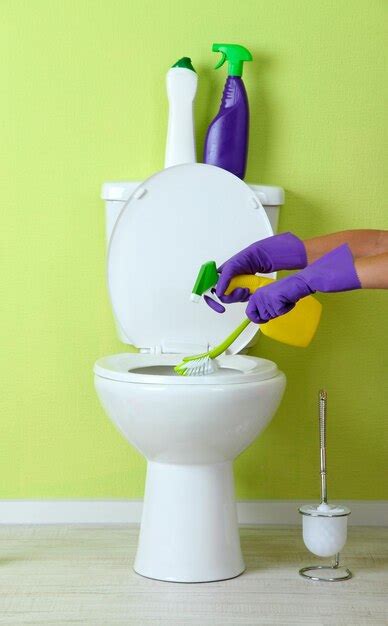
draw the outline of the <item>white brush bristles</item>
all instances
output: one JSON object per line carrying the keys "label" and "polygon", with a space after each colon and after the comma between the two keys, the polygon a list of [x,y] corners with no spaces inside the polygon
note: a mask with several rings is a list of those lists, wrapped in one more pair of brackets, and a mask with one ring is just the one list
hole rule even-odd
{"label": "white brush bristles", "polygon": [[193,359],[189,361],[185,361],[175,368],[177,372],[182,375],[189,376],[200,376],[209,375],[217,371],[219,368],[215,360],[208,356],[197,359]]}

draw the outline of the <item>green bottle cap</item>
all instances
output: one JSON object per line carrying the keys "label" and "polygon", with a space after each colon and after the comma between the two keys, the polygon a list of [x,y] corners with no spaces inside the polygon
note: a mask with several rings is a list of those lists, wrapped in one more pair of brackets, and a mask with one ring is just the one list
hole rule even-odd
{"label": "green bottle cap", "polygon": [[185,68],[191,70],[196,73],[194,68],[189,57],[184,57],[180,59],[171,67],[180,67]]}
{"label": "green bottle cap", "polygon": [[221,53],[222,55],[221,59],[215,67],[216,70],[223,65],[226,60],[228,61],[228,72],[229,76],[242,76],[243,70],[243,63],[246,61],[252,61],[252,55],[245,47],[236,44],[216,43],[212,45],[212,51]]}

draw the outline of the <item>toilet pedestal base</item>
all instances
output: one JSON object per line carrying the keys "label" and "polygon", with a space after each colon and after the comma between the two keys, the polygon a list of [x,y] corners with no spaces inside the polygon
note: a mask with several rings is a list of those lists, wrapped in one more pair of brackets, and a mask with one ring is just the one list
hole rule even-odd
{"label": "toilet pedestal base", "polygon": [[242,573],[245,569],[240,546],[234,491],[232,462],[226,462],[209,465],[176,465],[148,462],[144,504],[138,548],[134,568],[137,573],[147,577],[173,582],[201,582],[222,580],[235,577]]}

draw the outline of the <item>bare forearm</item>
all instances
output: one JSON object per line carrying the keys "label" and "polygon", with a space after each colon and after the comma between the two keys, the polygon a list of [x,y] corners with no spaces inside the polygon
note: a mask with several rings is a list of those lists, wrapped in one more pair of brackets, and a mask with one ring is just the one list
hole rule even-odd
{"label": "bare forearm", "polygon": [[363,289],[388,289],[388,253],[372,256],[359,258],[355,260],[355,267]]}
{"label": "bare forearm", "polygon": [[355,258],[367,257],[372,256],[381,255],[388,252],[388,231],[381,230],[365,229],[363,230],[352,230],[342,231],[310,239],[304,241],[309,265],[310,264],[328,252],[344,243],[348,244]]}

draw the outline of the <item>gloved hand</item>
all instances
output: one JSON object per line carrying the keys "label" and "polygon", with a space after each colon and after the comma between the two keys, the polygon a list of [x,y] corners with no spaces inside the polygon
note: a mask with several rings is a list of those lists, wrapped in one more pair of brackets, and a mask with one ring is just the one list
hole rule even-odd
{"label": "gloved hand", "polygon": [[247,318],[256,323],[264,323],[290,311],[300,299],[318,291],[325,292],[336,292],[360,289],[361,284],[356,272],[351,251],[347,244],[343,244],[325,255],[301,271],[257,290],[250,298],[246,311]]}
{"label": "gloved hand", "polygon": [[305,247],[302,241],[290,232],[286,232],[256,242],[236,254],[219,267],[220,277],[216,286],[216,295],[224,303],[246,302],[250,296],[249,290],[240,288],[236,289],[226,297],[225,293],[231,279],[235,276],[243,274],[267,273],[283,269],[301,269],[307,265],[307,257]]}

